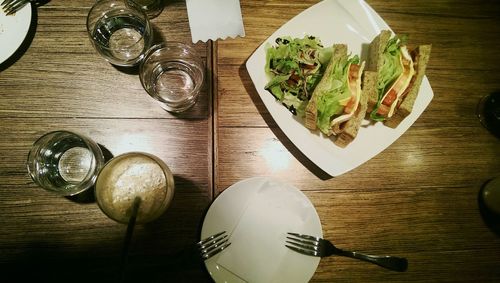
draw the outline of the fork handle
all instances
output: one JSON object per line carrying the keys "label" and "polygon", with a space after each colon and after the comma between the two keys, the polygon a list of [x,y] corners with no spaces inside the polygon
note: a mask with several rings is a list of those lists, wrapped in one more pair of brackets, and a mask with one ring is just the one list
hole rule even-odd
{"label": "fork handle", "polygon": [[337,254],[340,255],[349,257],[362,260],[373,263],[388,269],[401,272],[406,271],[408,266],[408,262],[406,258],[397,257],[393,256],[381,256],[369,255],[357,252],[347,251],[342,250],[338,249]]}

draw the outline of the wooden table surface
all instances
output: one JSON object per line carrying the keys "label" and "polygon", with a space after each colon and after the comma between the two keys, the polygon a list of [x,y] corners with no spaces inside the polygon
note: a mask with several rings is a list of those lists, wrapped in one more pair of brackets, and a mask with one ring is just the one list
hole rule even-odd
{"label": "wooden table surface", "polygon": [[[30,33],[20,50],[0,67],[0,212],[0,282],[15,282],[30,278],[57,281],[117,280],[119,260],[126,227],[107,218],[89,195],[67,198],[56,196],[37,187],[26,173],[25,162],[31,143],[45,132],[61,129],[73,130],[86,134],[108,150],[109,156],[131,151],[149,152],[163,159],[175,174],[176,192],[172,206],[159,220],[147,225],[138,226],[133,237],[125,281],[141,278],[143,282],[211,282],[202,263],[192,258],[192,244],[198,240],[204,215],[213,199],[234,182],[253,176],[272,176],[300,188],[314,204],[321,220],[324,236],[343,248],[375,254],[389,254],[408,257],[409,267],[405,273],[392,272],[370,264],[347,258],[331,257],[322,259],[310,282],[500,282],[500,232],[486,224],[479,211],[477,197],[483,183],[500,174],[500,145],[498,140],[481,126],[475,115],[477,102],[484,95],[500,89],[500,53],[495,51],[500,43],[500,2],[482,0],[478,1],[398,1],[366,0],[396,33],[409,34],[413,43],[432,43],[434,49],[426,72],[435,94],[431,104],[409,130],[385,150],[364,164],[334,179],[322,172],[297,149],[277,126],[261,101],[246,71],[245,62],[255,49],[280,26],[318,1],[241,1],[246,37],[194,45],[207,63],[207,79],[200,99],[193,109],[177,117],[165,112],[143,90],[135,70],[120,70],[107,63],[95,53],[86,35],[85,20],[92,1],[51,1],[35,10]],[[191,42],[185,2],[168,0],[163,13],[152,21],[156,32],[156,40]]]}

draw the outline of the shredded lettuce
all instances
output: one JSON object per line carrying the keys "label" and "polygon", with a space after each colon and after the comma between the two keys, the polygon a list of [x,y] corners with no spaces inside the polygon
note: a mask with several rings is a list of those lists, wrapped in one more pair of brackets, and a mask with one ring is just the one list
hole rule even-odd
{"label": "shredded lettuce", "polygon": [[302,38],[293,38],[287,37],[276,38],[276,46],[267,46],[265,71],[271,78],[265,87],[265,89],[271,92],[275,98],[281,102],[295,115],[303,116],[306,105],[312,94],[312,92],[321,79],[326,65],[331,57],[331,48],[324,48],[319,39],[313,36],[306,36]]}
{"label": "shredded lettuce", "polygon": [[370,118],[376,121],[384,121],[385,117],[377,113],[377,112],[382,102],[383,95],[387,92],[403,71],[403,67],[401,65],[400,60],[401,53],[400,48],[406,40],[406,38],[393,37],[389,40],[387,45],[383,53],[383,64],[379,72],[379,76],[377,84],[378,100],[376,105],[370,114]]}
{"label": "shredded lettuce", "polygon": [[320,130],[324,133],[329,133],[331,120],[339,115],[343,113],[345,102],[350,99],[351,95],[349,88],[348,82],[349,68],[351,64],[359,64],[359,58],[357,55],[352,57],[346,57],[339,60],[331,67],[332,74],[325,74],[327,79],[325,87],[317,91],[321,91],[317,103],[317,112],[318,116],[317,125]]}

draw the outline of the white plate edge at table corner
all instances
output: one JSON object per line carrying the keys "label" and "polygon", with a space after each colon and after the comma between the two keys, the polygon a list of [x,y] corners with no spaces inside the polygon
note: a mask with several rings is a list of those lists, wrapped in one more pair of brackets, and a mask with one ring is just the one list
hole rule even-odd
{"label": "white plate edge at table corner", "polygon": [[[240,200],[249,195],[256,194],[260,189],[260,187],[253,185],[252,187],[252,183],[261,182],[264,184],[269,180],[280,183],[289,188],[291,188],[305,200],[309,203],[314,212],[316,223],[308,223],[316,227],[310,233],[319,237],[323,237],[321,221],[314,206],[307,196],[299,189],[292,185],[284,182],[275,178],[262,176],[257,176],[238,181],[230,186],[217,197],[211,205],[204,219],[201,232],[201,238],[205,238],[224,228],[218,228],[206,227],[211,223],[207,223],[214,212],[213,210],[218,208],[218,206],[222,204],[219,202],[227,202],[225,198],[236,195]],[[217,264],[218,255],[216,255],[205,261],[205,265],[215,282],[227,282],[221,279],[230,277],[230,282],[245,282],[230,271]],[[315,269],[309,271],[310,275],[313,275],[319,264],[320,258],[313,258]],[[239,206],[240,211],[244,209],[244,206]],[[242,201],[247,202],[250,197]],[[222,224],[219,221],[217,225]],[[232,225],[237,225],[237,222]]]}
{"label": "white plate edge at table corner", "polygon": [[21,26],[16,28],[16,32],[14,38],[14,42],[12,42],[12,33],[9,33],[10,37],[6,39],[2,39],[4,33],[6,28],[2,22],[0,22],[0,37],[1,41],[6,40],[6,44],[11,48],[5,48],[0,40],[0,64],[9,59],[19,48],[24,41],[29,31],[31,24],[32,14],[32,10],[31,3],[29,3],[15,14],[7,16],[3,11],[4,10],[0,11],[0,17],[4,18],[13,17],[12,19],[20,21]]}
{"label": "white plate edge at table corner", "polygon": [[[271,39],[280,35],[292,21],[296,21],[307,13],[312,13],[323,5],[332,4],[342,5],[344,10],[348,9],[343,5],[355,3],[347,0],[325,0],[306,9],[278,29],[260,45],[246,62],[246,67],[252,81],[261,99],[275,121],[285,134],[301,152],[320,168],[333,177],[343,174],[361,165],[381,152],[388,147],[406,132],[427,107],[433,97],[433,92],[427,77],[424,77],[413,111],[396,129],[389,128],[380,123],[359,131],[357,138],[344,149],[339,148],[328,138],[307,133],[307,129],[293,118],[282,118],[291,115],[285,107],[281,106],[259,83],[266,80],[264,72],[264,64],[259,61],[265,57],[265,45],[272,42]],[[363,0],[358,0],[357,3],[362,10],[370,16],[370,25],[377,24],[378,28],[374,26],[372,31],[383,29],[388,29],[392,31],[382,18]],[[375,134],[380,138],[386,138],[385,143],[369,143],[370,152],[366,152],[365,148],[366,144],[362,144],[364,135],[367,131]],[[296,131],[308,138],[296,138]],[[338,157],[333,162],[324,156]],[[357,160],[353,158],[357,154]],[[366,21],[361,24],[367,25]],[[257,69],[262,66],[262,70]],[[330,144],[325,144],[325,140]]]}

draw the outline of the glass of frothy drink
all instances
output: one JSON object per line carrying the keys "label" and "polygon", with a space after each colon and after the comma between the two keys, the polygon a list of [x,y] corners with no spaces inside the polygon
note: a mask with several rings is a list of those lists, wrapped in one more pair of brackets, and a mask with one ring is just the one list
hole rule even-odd
{"label": "glass of frothy drink", "polygon": [[121,223],[128,223],[131,216],[136,196],[141,200],[137,210],[136,223],[146,223],[154,220],[163,214],[170,204],[174,194],[174,180],[173,175],[167,165],[157,157],[150,154],[138,152],[130,152],[113,158],[105,165],[98,175],[95,187],[95,193],[97,202],[102,211],[109,217],[114,220]]}

